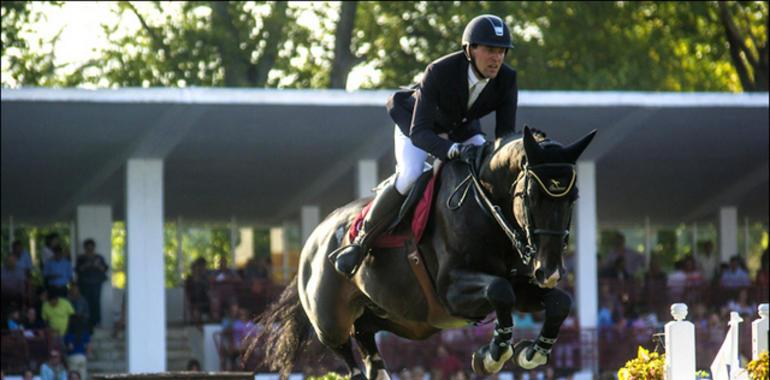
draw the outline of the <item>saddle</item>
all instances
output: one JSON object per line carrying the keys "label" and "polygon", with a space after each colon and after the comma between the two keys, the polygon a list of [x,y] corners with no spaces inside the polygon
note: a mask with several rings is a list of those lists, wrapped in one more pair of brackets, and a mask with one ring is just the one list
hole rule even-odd
{"label": "saddle", "polygon": [[[414,274],[427,301],[429,324],[441,328],[460,327],[465,325],[469,322],[450,315],[444,306],[439,301],[436,287],[431,278],[422,255],[417,248],[427,225],[437,188],[436,184],[441,168],[440,162],[438,160],[432,170],[427,170],[419,177],[403,204],[396,219],[392,222],[388,229],[379,236],[371,246],[377,248],[403,248],[407,255],[407,259]],[[349,228],[346,238],[352,241],[357,235],[371,204],[367,204],[354,219]],[[385,180],[378,187],[385,186],[395,179],[395,175]]]}

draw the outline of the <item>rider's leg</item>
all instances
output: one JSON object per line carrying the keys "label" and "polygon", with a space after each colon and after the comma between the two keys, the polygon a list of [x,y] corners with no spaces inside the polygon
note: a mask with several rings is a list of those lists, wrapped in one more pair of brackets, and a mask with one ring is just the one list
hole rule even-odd
{"label": "rider's leg", "polygon": [[348,277],[352,276],[368,253],[370,245],[389,224],[393,218],[398,212],[407,192],[421,174],[427,154],[412,144],[410,139],[403,134],[396,125],[394,136],[394,142],[398,173],[395,182],[381,190],[376,196],[363,223],[361,230],[352,244],[341,248],[331,255],[336,256],[335,269],[340,273]]}

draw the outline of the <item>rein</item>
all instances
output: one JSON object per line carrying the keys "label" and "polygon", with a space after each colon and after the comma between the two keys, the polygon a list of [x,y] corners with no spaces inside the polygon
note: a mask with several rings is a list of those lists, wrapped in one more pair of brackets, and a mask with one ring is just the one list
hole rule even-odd
{"label": "rein", "polygon": [[[473,184],[475,198],[480,207],[493,218],[509,239],[524,265],[529,266],[533,255],[537,250],[537,246],[532,237],[538,235],[547,235],[560,236],[566,241],[569,235],[569,230],[532,229],[534,224],[529,209],[529,198],[525,193],[529,185],[530,177],[534,178],[536,182],[550,197],[559,198],[568,194],[574,186],[576,175],[574,165],[561,163],[557,164],[543,164],[530,166],[525,163],[523,170],[524,175],[517,178],[512,184],[509,191],[512,197],[521,196],[524,203],[524,211],[527,222],[523,229],[517,228],[519,224],[513,224],[503,215],[501,207],[493,203],[489,198],[481,185],[474,165],[468,162],[469,174],[454,190],[447,201],[447,206],[451,211],[460,207],[466,198],[471,184]],[[570,167],[573,172],[568,185],[564,187],[549,188],[532,169],[540,167]],[[522,177],[525,181],[525,192],[517,194],[513,194],[517,183]],[[465,187],[458,203],[454,207],[450,202],[462,187]]]}

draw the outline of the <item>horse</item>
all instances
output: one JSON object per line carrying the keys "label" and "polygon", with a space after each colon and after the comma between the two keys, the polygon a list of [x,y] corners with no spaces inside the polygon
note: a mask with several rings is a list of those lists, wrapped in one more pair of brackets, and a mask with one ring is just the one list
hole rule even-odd
{"label": "horse", "polygon": [[[281,295],[257,320],[264,328],[261,336],[251,342],[246,357],[263,347],[265,364],[286,378],[300,349],[315,337],[344,361],[352,379],[390,379],[375,341],[375,333],[385,330],[411,340],[424,339],[445,328],[455,328],[481,321],[494,311],[497,323],[491,341],[474,352],[470,365],[476,374],[496,374],[509,359],[526,370],[546,364],[562,323],[571,310],[571,296],[555,286],[565,275],[563,256],[569,237],[572,208],[577,196],[575,163],[595,135],[596,129],[567,147],[550,139],[542,132],[524,127],[523,137],[505,136],[485,146],[475,163],[456,160],[444,162],[435,184],[435,202],[420,242],[413,242],[420,253],[437,302],[421,286],[404,249],[374,248],[350,280],[337,273],[327,256],[345,242],[345,232],[369,199],[354,201],[334,211],[315,228],[301,251],[298,273]],[[521,341],[513,344],[513,309],[528,312],[545,310],[545,323],[536,341]],[[357,342],[364,368],[355,361],[352,340]],[[435,307],[438,303],[446,318],[436,318]]]}

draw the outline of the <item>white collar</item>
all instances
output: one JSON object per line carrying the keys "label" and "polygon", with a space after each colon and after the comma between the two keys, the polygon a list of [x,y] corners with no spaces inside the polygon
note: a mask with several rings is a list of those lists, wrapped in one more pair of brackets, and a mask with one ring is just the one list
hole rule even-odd
{"label": "white collar", "polygon": [[469,88],[476,84],[478,82],[482,82],[482,85],[486,85],[489,81],[489,78],[479,79],[476,74],[472,67],[473,63],[469,61],[468,70],[468,84]]}

